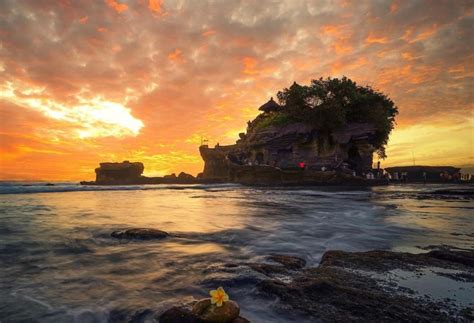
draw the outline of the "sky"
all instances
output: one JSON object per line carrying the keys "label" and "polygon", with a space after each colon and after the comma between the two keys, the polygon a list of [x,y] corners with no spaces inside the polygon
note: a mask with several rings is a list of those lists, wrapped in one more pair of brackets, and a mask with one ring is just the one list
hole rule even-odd
{"label": "sky", "polygon": [[145,175],[156,176],[183,171],[196,175],[204,167],[198,151],[202,136],[211,144],[232,144],[246,127],[246,123],[258,114],[258,107],[282,89],[296,82],[306,84],[319,77],[348,77],[362,85],[369,85],[387,94],[399,108],[396,128],[390,138],[383,166],[406,165],[474,165],[473,129],[474,123],[474,1],[407,1],[307,1],[123,0],[88,1],[74,0],[1,0],[0,5],[0,180],[94,180],[94,169],[103,161],[142,161],[145,165]]}

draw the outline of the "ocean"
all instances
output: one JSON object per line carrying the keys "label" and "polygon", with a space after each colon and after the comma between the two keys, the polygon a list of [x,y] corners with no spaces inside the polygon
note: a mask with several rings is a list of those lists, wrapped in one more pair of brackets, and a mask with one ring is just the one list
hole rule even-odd
{"label": "ocean", "polygon": [[[366,188],[323,187],[285,188],[258,188],[235,185],[197,185],[83,186],[73,183],[62,183],[2,182],[0,188],[0,322],[38,321],[43,322],[105,322],[120,321],[126,317],[133,317],[136,322],[146,321],[147,314],[207,296],[210,289],[223,286],[233,300],[239,303],[242,315],[253,322],[305,322],[305,318],[282,307],[277,299],[270,298],[257,292],[253,273],[226,271],[226,265],[247,262],[262,262],[272,253],[294,255],[304,258],[309,266],[316,266],[326,250],[363,251],[377,249],[425,253],[424,247],[432,245],[448,245],[463,248],[474,248],[474,185],[396,185]],[[158,241],[121,241],[110,237],[111,232],[128,228],[155,228],[180,235]],[[474,298],[474,287],[472,283],[466,287]]]}

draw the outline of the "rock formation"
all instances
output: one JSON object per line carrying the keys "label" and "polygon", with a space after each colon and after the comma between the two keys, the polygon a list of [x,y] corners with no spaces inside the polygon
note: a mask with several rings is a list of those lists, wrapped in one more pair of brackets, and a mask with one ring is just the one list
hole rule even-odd
{"label": "rock formation", "polygon": [[100,163],[100,167],[95,169],[96,177],[96,181],[92,182],[82,181],[81,185],[131,185],[154,184],[195,184],[199,182],[195,177],[189,174],[182,172],[177,176],[174,173],[170,175],[166,175],[162,177],[149,177],[143,176],[144,166],[142,162],[133,162],[125,161],[121,163],[113,163],[109,162],[105,163]]}
{"label": "rock formation", "polygon": [[[306,123],[300,122],[293,122],[281,125],[260,126],[255,120],[250,123],[246,134],[241,134],[240,138],[235,145],[209,147],[205,145],[200,147],[200,152],[205,164],[202,178],[225,181],[245,182],[245,177],[268,177],[273,179],[283,177],[293,178],[297,181],[296,177],[304,175],[294,171],[304,170],[315,173],[324,170],[338,170],[350,174],[354,171],[361,174],[372,170],[373,154],[376,148],[372,145],[371,138],[375,132],[375,127],[367,123],[353,123],[330,134],[325,133]],[[276,102],[270,101],[263,105],[261,109],[265,111],[262,115],[274,113]]]}
{"label": "rock formation", "polygon": [[136,162],[130,163],[129,161],[125,161],[121,163],[100,163],[100,167],[95,169],[97,183],[111,183],[118,182],[122,183],[135,182],[139,180],[144,170],[144,165],[140,162]]}

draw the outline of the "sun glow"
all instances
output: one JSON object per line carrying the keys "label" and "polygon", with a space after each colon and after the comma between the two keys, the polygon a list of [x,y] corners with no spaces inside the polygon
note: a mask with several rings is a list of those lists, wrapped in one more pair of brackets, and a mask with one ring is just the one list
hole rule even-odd
{"label": "sun glow", "polygon": [[0,98],[15,104],[21,106],[39,111],[49,118],[70,123],[73,127],[75,136],[81,138],[137,136],[144,125],[142,121],[133,116],[130,109],[119,103],[107,101],[100,97],[90,99],[86,99],[79,97],[75,97],[80,104],[69,106],[48,98],[43,89],[39,88],[21,87],[16,87],[10,82],[0,90]]}

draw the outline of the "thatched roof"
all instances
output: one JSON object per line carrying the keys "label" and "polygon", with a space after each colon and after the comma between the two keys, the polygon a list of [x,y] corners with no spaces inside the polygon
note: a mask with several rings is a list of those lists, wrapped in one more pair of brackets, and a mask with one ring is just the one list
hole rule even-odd
{"label": "thatched roof", "polygon": [[259,110],[265,112],[272,112],[277,111],[281,108],[280,105],[273,100],[273,97],[271,97],[271,99],[266,103],[261,106],[260,106]]}

